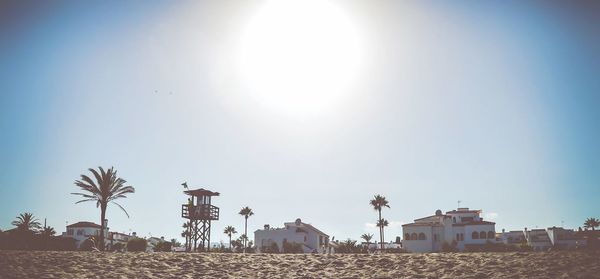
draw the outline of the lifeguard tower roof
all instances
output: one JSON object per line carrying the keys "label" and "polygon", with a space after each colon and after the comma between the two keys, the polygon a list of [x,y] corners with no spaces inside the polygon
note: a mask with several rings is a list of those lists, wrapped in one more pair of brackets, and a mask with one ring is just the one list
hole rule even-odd
{"label": "lifeguard tower roof", "polygon": [[195,197],[202,196],[219,196],[220,194],[219,192],[215,192],[201,188],[200,189],[190,190],[184,191],[185,194],[192,196],[197,196]]}

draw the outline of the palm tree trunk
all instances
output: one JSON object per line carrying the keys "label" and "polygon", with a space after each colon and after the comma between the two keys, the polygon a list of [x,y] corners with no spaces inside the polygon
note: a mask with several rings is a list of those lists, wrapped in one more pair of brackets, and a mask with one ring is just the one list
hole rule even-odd
{"label": "palm tree trunk", "polygon": [[233,252],[232,245],[232,236],[233,235],[229,234],[229,248],[231,252]]}
{"label": "palm tree trunk", "polygon": [[244,249],[243,253],[247,252],[246,251],[246,245],[248,236],[247,235],[247,222],[248,216],[245,216],[245,238],[243,239],[244,243]]}
{"label": "palm tree trunk", "polygon": [[[379,226],[380,238],[380,244],[381,250],[383,253],[383,231],[382,226]],[[380,224],[382,219],[381,216],[381,209],[380,207],[378,211],[379,215],[379,222]]]}
{"label": "palm tree trunk", "polygon": [[105,203],[101,203],[101,222],[100,220],[101,228],[99,236],[98,246],[98,248],[100,251],[104,251],[104,239],[105,221],[104,223],[105,217],[107,204]]}

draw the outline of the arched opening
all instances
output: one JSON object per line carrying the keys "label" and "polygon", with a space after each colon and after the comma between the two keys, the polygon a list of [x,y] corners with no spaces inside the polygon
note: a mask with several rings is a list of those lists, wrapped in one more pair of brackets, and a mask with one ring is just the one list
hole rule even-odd
{"label": "arched opening", "polygon": [[472,235],[472,239],[479,239],[479,233],[477,232],[473,232]]}
{"label": "arched opening", "polygon": [[493,231],[489,231],[488,233],[488,237],[486,238],[490,239],[494,239],[495,237],[495,233]]}
{"label": "arched opening", "polygon": [[487,232],[481,231],[480,234],[480,239],[486,239],[487,234],[485,233]]}
{"label": "arched opening", "polygon": [[426,240],[426,237],[424,233],[420,233],[418,237],[419,240]]}
{"label": "arched opening", "polygon": [[418,238],[417,234],[416,233],[412,233],[410,237],[411,240],[417,240]]}
{"label": "arched opening", "polygon": [[411,234],[407,233],[405,235],[405,240],[411,240],[410,235]]}

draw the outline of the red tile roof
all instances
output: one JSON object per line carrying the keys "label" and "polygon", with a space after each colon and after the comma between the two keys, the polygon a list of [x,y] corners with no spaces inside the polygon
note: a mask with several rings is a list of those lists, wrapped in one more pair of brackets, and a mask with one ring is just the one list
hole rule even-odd
{"label": "red tile roof", "polygon": [[68,228],[73,227],[79,228],[84,227],[101,228],[101,226],[92,222],[82,221],[84,222],[78,222],[67,226]]}
{"label": "red tile roof", "polygon": [[402,225],[403,227],[406,226],[441,226],[443,225],[437,222],[420,222],[418,223],[411,223]]}
{"label": "red tile roof", "polygon": [[495,225],[495,223],[494,222],[484,221],[471,221],[469,222],[461,223],[457,224],[453,224],[453,226],[461,226],[478,225]]}
{"label": "red tile roof", "polygon": [[453,214],[460,213],[481,213],[481,210],[453,210],[451,211],[447,211],[446,214],[451,214],[455,213]]}

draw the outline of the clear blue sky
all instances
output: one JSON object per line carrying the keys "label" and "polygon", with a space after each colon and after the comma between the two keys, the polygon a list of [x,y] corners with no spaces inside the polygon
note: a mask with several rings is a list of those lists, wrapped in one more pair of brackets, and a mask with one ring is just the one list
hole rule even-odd
{"label": "clear blue sky", "polygon": [[451,2],[345,1],[333,2],[355,26],[363,46],[360,73],[351,89],[341,93],[334,105],[316,113],[288,115],[265,107],[246,90],[234,67],[244,27],[263,3],[259,1],[1,1],[0,6],[0,228],[5,230],[19,213],[31,212],[62,233],[66,222],[99,221],[99,211],[93,203],[76,204],[74,180],[92,166],[115,167],[138,191],[122,202],[132,217],[128,218],[114,206],[107,210],[111,230],[172,238],[181,233],[180,204],[185,203],[180,182],[217,191],[223,194],[212,201],[221,208],[221,219],[213,224],[213,242],[226,238],[221,229],[230,224],[243,231],[243,218],[236,214],[246,204],[256,211],[249,221],[250,232],[265,225],[280,226],[299,217],[337,238],[358,238],[362,233],[373,232],[376,215],[367,202],[375,194],[386,195],[392,208],[382,213],[392,224],[385,236],[401,235],[400,224],[433,213],[436,209],[451,210],[458,204],[483,210],[484,217],[497,222],[497,230],[543,227],[562,224],[577,228],[587,218],[600,216],[600,5],[577,1],[479,1]]}

